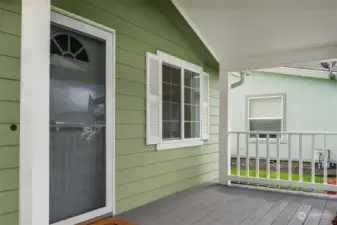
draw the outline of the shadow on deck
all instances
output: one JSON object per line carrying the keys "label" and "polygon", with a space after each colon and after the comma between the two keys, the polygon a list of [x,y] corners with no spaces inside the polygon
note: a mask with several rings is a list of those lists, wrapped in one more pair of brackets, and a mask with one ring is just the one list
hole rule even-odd
{"label": "shadow on deck", "polygon": [[117,217],[141,225],[237,225],[267,225],[271,224],[276,225],[298,225],[302,224],[309,225],[330,225],[332,220],[336,214],[337,206],[337,200],[329,198],[315,197],[300,195],[296,195],[267,191],[255,190],[238,187],[226,187],[215,184],[204,184],[175,194],[130,211],[121,214]]}

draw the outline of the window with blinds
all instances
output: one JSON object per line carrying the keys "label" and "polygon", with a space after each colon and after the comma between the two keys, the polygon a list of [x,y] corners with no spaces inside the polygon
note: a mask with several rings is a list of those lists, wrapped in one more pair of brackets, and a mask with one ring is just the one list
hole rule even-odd
{"label": "window with blinds", "polygon": [[[280,132],[284,130],[283,122],[284,122],[284,95],[274,96],[252,97],[248,97],[248,125],[249,131],[260,132],[270,132],[270,138],[276,138],[276,134],[271,133],[274,132]],[[266,138],[267,134],[259,134],[259,138]],[[256,134],[251,134],[249,138],[256,138]]]}

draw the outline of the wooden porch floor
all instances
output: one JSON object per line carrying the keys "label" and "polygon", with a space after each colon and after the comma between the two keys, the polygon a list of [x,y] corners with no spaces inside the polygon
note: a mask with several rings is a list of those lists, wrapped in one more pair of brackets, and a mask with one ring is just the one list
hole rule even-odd
{"label": "wooden porch floor", "polygon": [[337,206],[337,200],[329,198],[302,196],[304,195],[296,195],[266,191],[254,190],[246,188],[236,187],[226,187],[213,184],[207,184],[189,189],[151,203],[141,207],[119,215],[118,218],[141,225],[237,225],[267,225],[271,224],[276,225],[298,225],[302,224],[309,225],[330,225],[333,218],[336,214]]}

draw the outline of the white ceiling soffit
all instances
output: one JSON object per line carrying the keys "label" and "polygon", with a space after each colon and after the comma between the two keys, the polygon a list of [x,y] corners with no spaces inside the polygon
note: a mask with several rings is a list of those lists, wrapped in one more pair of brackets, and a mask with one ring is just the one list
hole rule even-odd
{"label": "white ceiling soffit", "polygon": [[228,69],[263,68],[298,62],[335,58],[337,55],[337,31],[335,23],[337,12],[337,0],[256,0],[252,1],[236,0],[171,0],[196,32],[217,58],[220,63],[226,65]]}

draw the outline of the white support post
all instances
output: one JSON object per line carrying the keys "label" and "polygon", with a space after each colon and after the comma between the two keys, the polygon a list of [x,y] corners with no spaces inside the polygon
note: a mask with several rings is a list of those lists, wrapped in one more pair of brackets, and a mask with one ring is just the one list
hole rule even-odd
{"label": "white support post", "polygon": [[230,126],[230,107],[229,88],[230,84],[229,79],[230,73],[224,68],[224,64],[220,63],[220,75],[219,73],[220,81],[220,111],[219,140],[219,183],[225,185],[230,185],[230,181],[227,175],[230,175],[231,167],[230,162],[231,158],[230,149],[231,148],[230,143],[230,139],[228,133]]}
{"label": "white support post", "polygon": [[50,29],[50,0],[22,0],[22,22],[21,45],[21,77],[20,90],[21,94],[20,105],[20,164],[19,225],[44,225],[49,224],[49,51]]}

